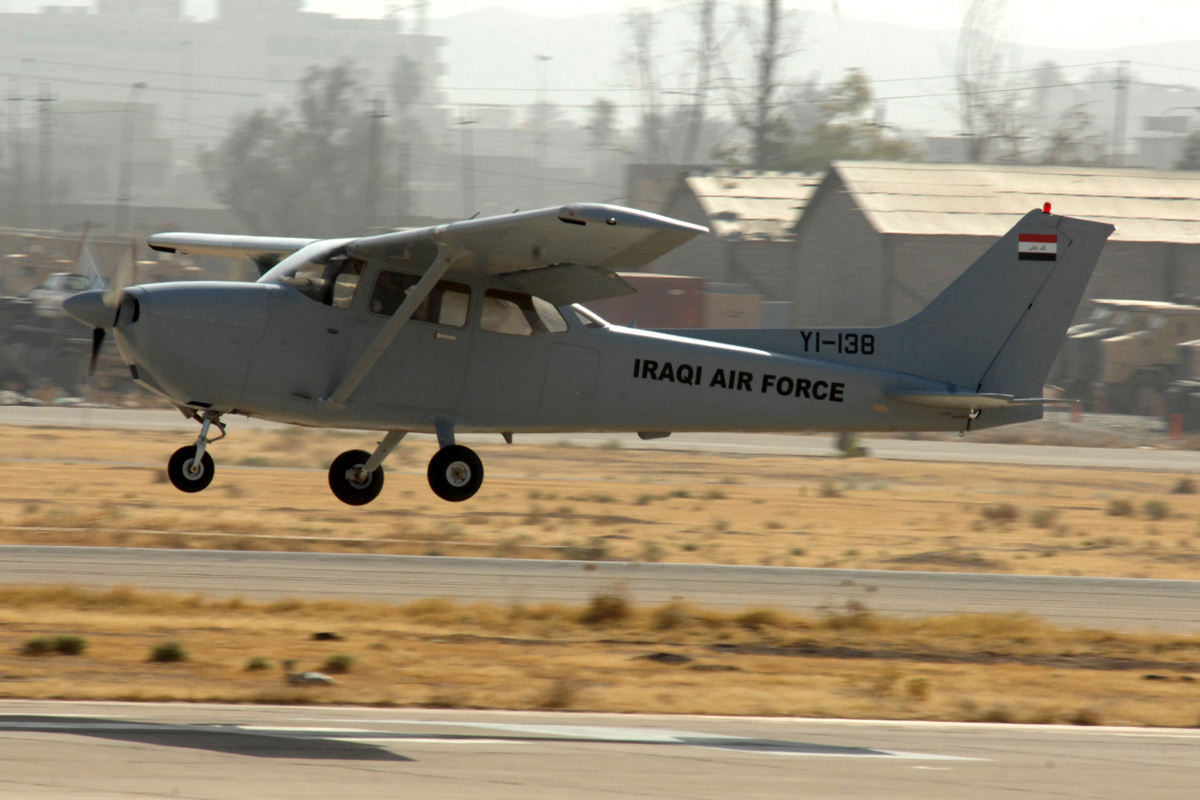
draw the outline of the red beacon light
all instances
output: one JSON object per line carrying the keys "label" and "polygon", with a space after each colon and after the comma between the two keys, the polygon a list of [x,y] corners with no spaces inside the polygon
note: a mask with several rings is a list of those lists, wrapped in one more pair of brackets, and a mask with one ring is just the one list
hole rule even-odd
{"label": "red beacon light", "polygon": [[1051,202],[1045,202],[1042,208],[1042,212],[1045,214],[1051,214]]}

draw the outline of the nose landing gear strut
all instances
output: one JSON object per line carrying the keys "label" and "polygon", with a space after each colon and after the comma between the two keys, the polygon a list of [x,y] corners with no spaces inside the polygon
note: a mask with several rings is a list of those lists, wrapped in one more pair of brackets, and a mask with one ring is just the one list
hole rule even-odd
{"label": "nose landing gear strut", "polygon": [[[187,493],[193,493],[201,491],[211,485],[215,472],[215,466],[211,457],[206,451],[207,445],[226,437],[225,426],[219,420],[219,414],[212,411],[206,411],[201,419],[201,429],[195,445],[182,447],[171,456],[167,469],[169,479],[176,488]],[[210,439],[208,434],[213,424],[220,430],[220,436]]]}

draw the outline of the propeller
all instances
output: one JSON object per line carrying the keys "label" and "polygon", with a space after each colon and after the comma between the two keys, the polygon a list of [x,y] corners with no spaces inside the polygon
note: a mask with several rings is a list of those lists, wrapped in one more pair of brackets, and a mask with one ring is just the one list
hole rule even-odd
{"label": "propeller", "polygon": [[[123,290],[131,281],[136,264],[136,240],[130,238],[130,258],[127,263],[123,261],[118,267],[113,277],[105,287],[97,269],[95,259],[91,255],[85,232],[85,242],[81,255],[81,262],[86,254],[93,273],[93,286],[99,283],[98,289],[103,288],[102,300],[103,306],[112,312],[112,321],[109,326],[115,325],[119,314],[119,309]],[[94,375],[98,359],[106,337],[107,327],[95,325],[92,331],[92,344],[88,370],[89,379]]]}

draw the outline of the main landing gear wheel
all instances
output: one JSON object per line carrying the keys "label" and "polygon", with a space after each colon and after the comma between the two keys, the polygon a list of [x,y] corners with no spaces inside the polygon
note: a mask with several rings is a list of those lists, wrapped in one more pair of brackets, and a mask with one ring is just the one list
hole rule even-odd
{"label": "main landing gear wheel", "polygon": [[470,448],[458,445],[450,445],[438,451],[431,460],[428,469],[428,480],[433,491],[442,499],[453,502],[465,501],[475,495],[483,482],[484,472],[481,460]]}
{"label": "main landing gear wheel", "polygon": [[370,503],[381,493],[384,483],[384,474],[382,466],[369,473],[360,474],[363,466],[367,464],[372,454],[359,450],[353,450],[342,453],[334,460],[329,471],[329,485],[335,496],[344,503],[357,506]]}
{"label": "main landing gear wheel", "polygon": [[198,464],[196,464],[196,446],[190,445],[179,448],[171,457],[168,464],[168,476],[172,484],[178,489],[184,492],[193,493],[201,491],[211,485],[215,472],[214,462],[206,451],[202,456]]}

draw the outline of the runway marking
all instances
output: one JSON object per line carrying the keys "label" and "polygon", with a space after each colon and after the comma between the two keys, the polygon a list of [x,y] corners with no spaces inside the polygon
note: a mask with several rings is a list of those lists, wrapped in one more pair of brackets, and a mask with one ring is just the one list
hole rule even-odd
{"label": "runway marking", "polygon": [[618,743],[678,745],[766,754],[819,757],[859,757],[938,761],[981,761],[986,759],[853,746],[830,745],[786,740],[660,729],[593,726],[512,724],[508,723],[462,722],[394,719],[338,719],[337,722],[478,728],[522,734],[533,738],[524,741],[593,743],[604,742]]}

